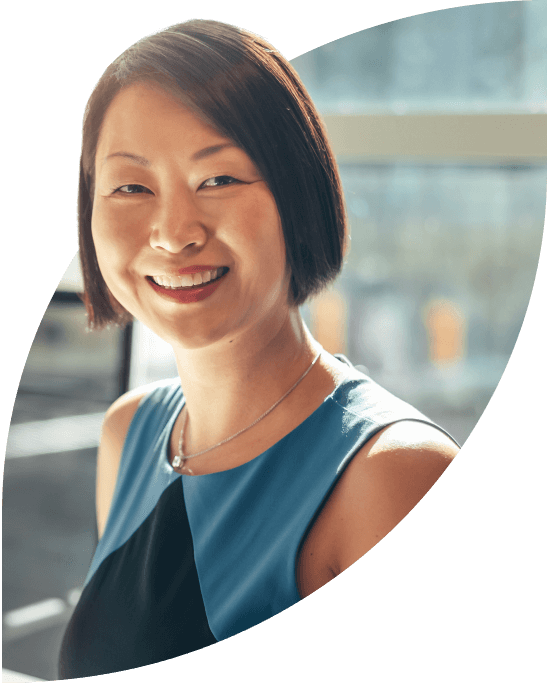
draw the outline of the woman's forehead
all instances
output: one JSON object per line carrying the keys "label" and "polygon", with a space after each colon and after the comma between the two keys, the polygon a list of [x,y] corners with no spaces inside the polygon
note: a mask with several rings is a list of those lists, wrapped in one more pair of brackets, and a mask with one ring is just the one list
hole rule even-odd
{"label": "woman's forehead", "polygon": [[156,129],[161,122],[162,127],[173,126],[188,134],[202,134],[206,133],[220,139],[224,137],[213,127],[182,102],[171,94],[157,85],[146,83],[135,83],[120,90],[113,99],[104,116],[102,129],[110,128],[119,134],[125,132],[129,134],[138,133],[142,130]]}
{"label": "woman's forehead", "polygon": [[109,156],[124,152],[144,157],[153,152],[172,149],[183,150],[190,156],[205,148],[212,147],[235,147],[232,141],[220,133],[165,90],[143,83],[137,83],[122,89],[114,98],[105,114],[97,146],[97,163],[102,164]]}

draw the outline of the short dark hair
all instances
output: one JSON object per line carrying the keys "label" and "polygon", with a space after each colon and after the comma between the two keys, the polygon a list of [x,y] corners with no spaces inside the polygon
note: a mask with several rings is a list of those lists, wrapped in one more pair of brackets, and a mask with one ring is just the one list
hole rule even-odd
{"label": "short dark hair", "polygon": [[169,28],[141,40],[121,54],[107,69],[96,86],[88,102],[84,118],[78,207],[80,256],[85,288],[84,296],[90,328],[100,328],[109,323],[124,325],[133,317],[112,297],[100,272],[91,232],[96,148],[104,116],[114,97],[125,87],[138,82],[157,84],[179,100],[200,118],[245,151],[257,167],[273,195],[280,217],[285,241],[287,265],[291,273],[290,290],[291,304],[298,306],[334,279],[341,269],[346,235],[346,215],[338,169],[322,122],[306,90],[290,63],[262,38],[236,27],[210,20],[193,20]]}

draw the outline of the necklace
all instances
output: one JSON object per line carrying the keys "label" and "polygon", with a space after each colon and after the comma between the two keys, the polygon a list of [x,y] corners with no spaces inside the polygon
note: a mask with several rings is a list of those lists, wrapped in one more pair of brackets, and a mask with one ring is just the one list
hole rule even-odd
{"label": "necklace", "polygon": [[311,364],[303,374],[287,392],[279,399],[265,412],[251,424],[227,438],[206,449],[186,456],[183,451],[183,444],[188,418],[188,410],[186,413],[184,424],[179,437],[178,452],[173,459],[172,468],[186,468],[191,475],[193,471],[185,465],[188,460],[208,452],[234,439],[251,428],[259,422],[275,409],[301,382],[311,370],[321,355],[321,350],[314,359]]}

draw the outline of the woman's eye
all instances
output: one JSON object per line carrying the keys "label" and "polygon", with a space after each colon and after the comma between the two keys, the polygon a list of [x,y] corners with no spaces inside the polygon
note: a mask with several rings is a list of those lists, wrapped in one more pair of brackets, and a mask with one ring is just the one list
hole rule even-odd
{"label": "woman's eye", "polygon": [[229,185],[240,183],[241,181],[229,176],[217,176],[206,180],[200,185],[200,189],[205,188],[219,187]]}
{"label": "woman's eye", "polygon": [[[201,188],[215,188],[222,187],[226,185],[232,185],[235,183],[242,183],[236,178],[232,178],[232,176],[213,176],[213,178],[209,178],[201,184]],[[142,191],[151,192],[142,185],[128,184],[130,185],[120,185],[120,187],[112,189],[112,194],[127,195],[140,195]],[[137,188],[136,192],[132,191],[131,188]],[[124,188],[128,188],[128,190],[124,190]]]}
{"label": "woman's eye", "polygon": [[126,194],[139,194],[143,193],[152,194],[150,190],[145,187],[141,185],[135,184],[130,184],[122,186],[115,189],[113,193]]}

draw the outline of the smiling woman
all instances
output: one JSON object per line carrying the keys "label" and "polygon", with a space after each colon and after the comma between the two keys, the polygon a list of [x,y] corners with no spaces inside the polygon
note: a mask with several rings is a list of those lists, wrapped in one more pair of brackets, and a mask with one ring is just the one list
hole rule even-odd
{"label": "smiling woman", "polygon": [[100,538],[82,595],[63,640],[60,664],[61,678],[89,676],[132,668],[188,653],[252,627],[315,591],[366,553],[412,509],[439,477],[459,449],[450,436],[415,409],[386,392],[342,357],[327,354],[308,332],[298,307],[340,272],[346,236],[344,206],[337,169],[323,126],[306,92],[290,65],[264,40],[245,31],[216,22],[192,20],[145,39],[122,54],[106,71],[91,97],[85,116],[80,181],[80,244],[88,317],[96,329],[111,321],[122,325],[134,315],[173,346],[179,375],[120,397],[106,414],[98,456],[97,519]]}
{"label": "smiling woman", "polygon": [[[276,204],[268,187],[248,155],[166,93],[146,84],[134,84],[122,90],[114,99],[105,116],[98,141],[95,169],[95,190],[91,228],[100,272],[109,291],[129,311],[170,343],[193,348],[221,340],[230,332],[256,326],[280,327],[287,313],[289,280],[286,274],[284,241]],[[181,309],[177,304],[202,302],[201,306]]]}
{"label": "smiling woman", "polygon": [[[174,27],[138,42],[119,57],[104,73],[90,99],[86,110],[82,148],[79,198],[80,232],[80,249],[88,300],[94,304],[89,307],[90,322],[98,328],[111,320],[124,324],[131,317],[109,294],[95,260],[90,228],[95,186],[97,147],[105,115],[117,95],[134,84],[145,85],[172,98],[214,131],[217,139],[245,153],[249,162],[255,166],[272,194],[281,218],[291,283],[291,302],[298,306],[334,278],[340,270],[346,234],[344,205],[338,171],[321,121],[299,78],[287,61],[261,38],[218,22],[195,21]],[[144,169],[150,160],[131,151],[118,148],[112,154],[133,155]],[[196,152],[198,162],[211,151],[204,149]]]}

